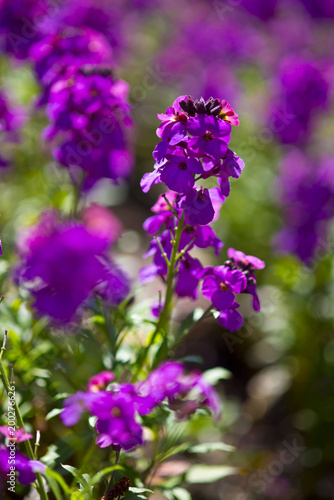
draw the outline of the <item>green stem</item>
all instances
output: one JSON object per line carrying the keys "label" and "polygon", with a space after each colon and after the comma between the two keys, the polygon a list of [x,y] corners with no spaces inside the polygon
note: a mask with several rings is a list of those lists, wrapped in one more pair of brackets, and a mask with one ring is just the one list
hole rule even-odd
{"label": "green stem", "polygon": [[[104,494],[106,496],[109,490],[111,489],[113,482],[115,474],[115,470],[114,470],[111,475],[110,479]],[[115,467],[118,463],[120,455],[120,450],[115,450],[116,455],[115,456],[115,465],[114,463]]]}
{"label": "green stem", "polygon": [[179,220],[179,223],[176,229],[174,241],[172,241],[172,251],[170,260],[168,264],[167,285],[164,306],[155,329],[152,335],[149,343],[143,351],[137,362],[137,369],[133,378],[133,382],[137,380],[139,374],[146,361],[148,353],[156,338],[159,333],[164,333],[168,328],[172,307],[173,291],[173,283],[176,272],[175,266],[178,254],[178,250],[183,229],[184,215],[183,213]]}
{"label": "green stem", "polygon": [[[39,493],[41,500],[48,500],[48,496],[44,486],[42,475],[36,471],[37,490]],[[3,366],[2,360],[0,358],[0,376],[7,393],[8,394],[12,392],[9,380]],[[14,400],[15,414],[20,428],[24,428],[24,423],[19,408],[15,399]],[[34,452],[29,439],[24,442],[27,454],[31,460],[35,460]]]}

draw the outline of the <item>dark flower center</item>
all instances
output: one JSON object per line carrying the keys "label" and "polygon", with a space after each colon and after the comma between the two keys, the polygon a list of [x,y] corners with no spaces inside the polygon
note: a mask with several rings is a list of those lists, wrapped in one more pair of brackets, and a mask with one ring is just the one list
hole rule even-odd
{"label": "dark flower center", "polygon": [[187,166],[185,162],[183,162],[179,164],[179,168],[182,170],[186,170],[187,168]]}
{"label": "dark flower center", "polygon": [[228,285],[222,282],[221,284],[220,282],[220,290],[225,291],[227,291],[229,289]]}
{"label": "dark flower center", "polygon": [[202,136],[204,140],[208,142],[212,140],[213,138],[213,134],[210,132],[208,131]]}
{"label": "dark flower center", "polygon": [[121,412],[120,408],[116,407],[113,407],[111,411],[111,415],[116,418],[121,416]]}

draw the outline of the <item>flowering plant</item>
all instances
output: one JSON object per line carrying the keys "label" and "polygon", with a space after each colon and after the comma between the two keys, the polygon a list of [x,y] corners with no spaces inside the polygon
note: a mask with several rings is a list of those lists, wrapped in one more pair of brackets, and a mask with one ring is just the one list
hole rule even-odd
{"label": "flowering plant", "polygon": [[[240,328],[243,322],[235,295],[245,293],[252,296],[253,308],[258,312],[260,305],[256,290],[255,270],[264,268],[264,261],[229,248],[227,261],[216,267],[205,266],[191,254],[192,250],[213,248],[218,258],[224,244],[216,235],[210,223],[219,218],[220,209],[230,192],[230,178],[239,178],[244,162],[228,147],[232,125],[239,125],[238,117],[229,104],[218,99],[194,100],[188,96],[180,96],[159,118],[162,122],[156,131],[160,141],[152,154],[156,162],[153,172],[144,175],[141,184],[144,193],[156,183],[164,183],[168,190],[160,196],[152,209],[154,214],[145,221],[144,228],[151,239],[150,248],[146,255],[153,257],[153,263],[144,267],[139,274],[142,286],[157,277],[165,286],[165,293],[159,292],[159,300],[152,304],[151,313],[156,319],[147,323],[152,328],[144,345],[138,346],[128,339],[134,325],[130,318],[132,303],[131,280],[111,256],[110,249],[122,232],[119,221],[103,207],[93,205],[80,211],[69,219],[54,211],[44,212],[35,226],[28,228],[20,237],[17,244],[18,263],[14,274],[15,282],[33,297],[31,306],[39,317],[47,317],[56,328],[79,325],[92,320],[98,328],[106,333],[109,345],[109,368],[89,378],[86,392],[81,389],[65,397],[64,406],[53,412],[68,427],[77,426],[83,414],[88,413],[90,426],[95,429],[97,447],[114,452],[114,464],[90,476],[68,465],[62,465],[78,482],[84,498],[93,498],[102,487],[95,488],[104,475],[111,474],[103,496],[104,500],[122,496],[138,498],[154,486],[155,474],[165,459],[192,445],[178,443],[186,422],[191,422],[191,416],[211,413],[218,423],[222,415],[220,397],[211,384],[225,375],[220,370],[216,375],[195,370],[189,372],[182,361],[170,359],[176,348],[195,325],[213,314],[223,327],[232,332]],[[62,476],[37,461],[37,454],[28,445],[28,457],[16,454],[20,464],[18,480],[23,484],[36,483],[41,498],[48,498],[42,474],[56,497],[61,486],[66,495],[72,491],[63,481]],[[197,299],[200,293],[210,303],[200,317],[190,314],[187,328],[175,329],[171,323],[176,298]],[[90,107],[92,112],[103,108],[95,103],[95,91],[80,96],[78,91],[85,88],[87,82],[95,88],[100,100],[104,98],[105,76],[78,74],[78,89],[73,94],[74,106]],[[67,97],[53,102],[54,84],[50,92],[50,118],[64,131],[73,127],[78,130],[87,126],[86,122],[79,125],[76,112],[71,116],[62,106],[72,101]],[[15,433],[15,442],[29,440],[33,435],[25,433],[21,415],[22,429]],[[125,344],[136,356],[136,360],[121,361]],[[154,435],[155,451],[150,453],[146,445],[148,429]],[[136,469],[131,464],[133,452],[147,464]],[[2,381],[10,394],[8,378],[1,361]],[[62,92],[73,92],[60,78],[57,84]],[[180,490],[182,479],[181,475],[170,491]],[[219,182],[217,187],[204,187],[213,178]],[[2,449],[0,465],[6,462],[7,451]],[[130,477],[116,480],[120,472],[125,470]],[[170,487],[162,481],[159,488],[166,492]],[[1,465],[2,474],[8,473],[6,465]]]}

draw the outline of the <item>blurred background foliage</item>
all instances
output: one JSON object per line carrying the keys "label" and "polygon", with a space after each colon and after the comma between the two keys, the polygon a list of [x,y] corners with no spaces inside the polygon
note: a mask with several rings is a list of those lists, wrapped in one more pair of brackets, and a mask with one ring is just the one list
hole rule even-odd
{"label": "blurred background foliage", "polygon": [[[163,112],[179,94],[199,96],[226,98],[240,115],[240,126],[234,131],[232,147],[245,161],[246,167],[238,182],[232,182],[231,195],[223,206],[214,230],[226,242],[220,258],[201,252],[203,262],[219,264],[225,260],[226,248],[233,247],[266,261],[266,269],[258,274],[262,311],[254,316],[247,300],[241,303],[246,317],[244,329],[234,334],[225,334],[212,319],[199,326],[176,351],[176,357],[189,356],[189,368],[199,367],[194,356],[202,357],[201,370],[221,366],[231,371],[231,377],[219,385],[225,407],[220,428],[213,431],[203,415],[193,419],[185,432],[196,434],[198,441],[221,439],[237,448],[227,457],[218,451],[206,455],[207,465],[224,463],[244,469],[242,474],[229,476],[211,484],[194,484],[191,488],[193,499],[246,500],[250,498],[334,499],[334,382],[333,293],[334,262],[330,228],[327,242],[316,248],[311,266],[307,266],[292,254],[282,255],[277,250],[274,237],[284,225],[284,212],[277,183],[280,161],[290,148],[311,151],[325,151],[329,158],[333,153],[332,133],[334,124],[330,111],[314,118],[317,125],[307,145],[282,145],[273,134],[265,135],[268,108],[275,91],[275,83],[281,62],[289,55],[330,59],[333,45],[333,20],[328,17],[312,18],[298,0],[287,2],[267,19],[252,15],[239,3],[186,1],[164,5],[154,1],[147,10],[138,9],[134,23],[132,11],[123,11],[122,16],[129,17],[126,46],[119,49],[117,75],[128,82],[135,126],[133,141],[136,157],[135,169],[130,180],[117,186],[102,181],[87,196],[85,203],[98,202],[111,208],[123,223],[124,233],[114,249],[118,259],[134,278],[143,264],[142,254],[147,250],[148,239],[141,227],[159,193],[158,186],[145,196],[138,185],[142,174],[153,167],[152,151],[156,143],[157,113]],[[30,62],[19,62],[3,54],[0,60],[0,84],[14,104],[21,107],[25,116],[17,143],[1,143],[1,152],[11,158],[12,164],[1,172],[1,235],[4,255],[0,262],[0,289],[6,298],[1,307],[1,328],[8,329],[10,342],[5,359],[15,364],[19,400],[28,431],[38,428],[42,433],[41,456],[48,449],[50,467],[69,460],[78,467],[89,438],[83,427],[82,434],[67,434],[57,417],[44,419],[54,406],[61,407],[60,392],[72,392],[86,385],[88,377],[109,366],[105,352],[106,339],[96,317],[93,322],[87,318],[82,332],[54,329],[43,319],[35,319],[30,308],[28,295],[13,284],[12,269],[15,264],[15,239],[24,226],[32,224],[43,210],[52,206],[69,214],[73,205],[73,189],[66,171],[57,165],[40,133],[48,123],[43,109],[34,108],[39,91]],[[306,450],[268,483],[264,494],[259,496],[248,480],[249,474],[267,469],[287,441],[291,444],[296,437]],[[139,343],[145,334],[145,328],[136,318],[149,312],[150,302],[157,299],[157,285],[140,289],[137,283],[130,333]],[[231,22],[237,38],[258,37],[261,51],[244,55],[235,54],[223,36],[217,40],[216,32],[224,29]],[[106,455],[95,447],[89,458],[92,469],[100,467]],[[187,28],[202,19],[203,33],[186,37]],[[195,308],[180,302],[174,316],[181,320],[185,309]],[[133,354],[128,344],[122,351],[124,361]],[[190,457],[181,455],[180,464],[173,464],[177,471]],[[329,65],[326,70],[328,81],[332,83],[333,68]],[[230,7],[221,19],[219,13],[223,5]],[[285,40],[284,23],[291,41]],[[3,414],[6,406],[2,388]],[[168,478],[177,473],[171,468]]]}

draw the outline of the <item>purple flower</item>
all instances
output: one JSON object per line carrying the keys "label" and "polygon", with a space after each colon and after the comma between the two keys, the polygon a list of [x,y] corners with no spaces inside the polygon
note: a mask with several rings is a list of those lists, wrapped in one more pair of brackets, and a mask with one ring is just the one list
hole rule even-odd
{"label": "purple flower", "polygon": [[16,428],[14,433],[11,433],[8,426],[0,426],[0,433],[4,435],[9,441],[10,442],[14,442],[18,443],[33,438],[33,435],[26,432],[24,428],[17,429]]}
{"label": "purple flower", "polygon": [[21,237],[18,243],[18,249],[21,259],[16,275],[17,281],[28,289],[32,295],[34,300],[33,305],[39,314],[46,315],[57,322],[66,323],[74,319],[78,308],[95,292],[101,292],[106,299],[115,304],[119,303],[128,292],[128,282],[124,274],[114,266],[106,255],[108,241],[90,232],[81,222],[60,222],[56,213],[50,212],[42,215],[40,222]]}
{"label": "purple flower", "polygon": [[178,193],[185,194],[189,192],[193,187],[195,183],[194,174],[201,174],[204,172],[202,164],[197,158],[187,157],[183,154],[175,154],[173,155],[166,155],[167,160],[161,168],[160,180],[165,183],[168,188]]}
{"label": "purple flower", "polygon": [[48,10],[48,2],[45,0],[41,0],[37,2],[34,0],[2,0],[0,4],[0,40],[2,51],[12,54],[19,59],[25,59],[32,44],[33,44],[43,36],[41,24]]}
{"label": "purple flower", "polygon": [[243,252],[234,250],[233,248],[229,248],[227,253],[230,260],[225,263],[231,269],[238,270],[242,271],[247,281],[247,286],[244,293],[248,293],[252,295],[253,301],[253,309],[256,311],[260,311],[260,302],[256,290],[256,283],[257,285],[256,277],[254,271],[257,269],[261,270],[265,268],[265,263],[261,260],[256,257],[249,255],[245,255]]}
{"label": "purple flower", "polygon": [[312,17],[317,18],[334,18],[334,6],[332,0],[301,0],[307,11]]}
{"label": "purple flower", "polygon": [[238,126],[239,124],[239,118],[237,114],[233,109],[231,105],[225,100],[221,100],[221,110],[218,116],[222,119],[231,123],[231,125]]}
{"label": "purple flower", "polygon": [[198,190],[193,188],[187,195],[182,197],[178,203],[179,208],[184,209],[184,217],[185,223],[193,226],[209,224],[214,218],[215,213],[209,191],[207,188],[202,188]]}
{"label": "purple flower", "polygon": [[245,267],[243,268],[258,269],[260,270],[265,268],[265,262],[256,257],[250,255],[246,255],[242,252],[236,250],[232,248],[229,248],[227,252],[229,258],[232,259],[236,262],[243,265]]}
{"label": "purple flower", "polygon": [[187,252],[183,257],[181,261],[179,269],[177,274],[176,281],[175,292],[177,296],[182,297],[189,297],[194,300],[197,298],[198,292],[198,286],[199,282],[204,276],[208,270],[204,268],[198,259],[193,259]]}
{"label": "purple flower", "polygon": [[219,315],[217,319],[218,321],[223,327],[231,332],[237,331],[242,327],[243,321],[242,315],[236,310],[239,306],[239,304],[235,302],[230,308],[221,310]]}
{"label": "purple flower", "polygon": [[[154,184],[162,182],[171,190],[184,195],[190,195],[185,202],[186,206],[190,198],[194,207],[193,199],[196,195],[196,181],[209,178],[213,176],[218,177],[221,197],[220,202],[224,201],[224,197],[229,195],[230,188],[228,179],[230,176],[238,178],[244,166],[243,161],[232,151],[228,149],[231,131],[231,125],[239,125],[238,116],[227,102],[211,98],[206,101],[202,98],[197,101],[188,96],[180,96],[168,110],[166,114],[158,115],[162,122],[156,133],[163,140],[154,148],[153,156],[156,161],[153,172],[144,174],[141,183],[142,189],[146,194]],[[207,224],[213,220],[213,212],[209,209],[210,202],[207,209],[202,221],[187,222],[194,225]]]}
{"label": "purple flower", "polygon": [[237,270],[232,270],[224,265],[216,267],[213,271],[213,274],[206,276],[203,281],[202,290],[203,295],[206,299],[210,300],[215,308],[221,311],[222,310],[231,308],[235,301],[234,293],[241,293],[246,289],[247,283],[247,279],[241,271]]}
{"label": "purple flower", "polygon": [[152,408],[167,398],[172,409],[176,410],[179,417],[183,418],[189,415],[202,405],[208,406],[214,414],[215,418],[219,419],[221,408],[218,396],[210,385],[205,381],[200,373],[196,372],[192,372],[188,375],[184,373],[184,366],[179,362],[167,361],[151,372],[147,380],[137,385],[137,389],[138,393],[152,402]]}
{"label": "purple flower", "polygon": [[319,248],[326,248],[330,222],[334,215],[334,195],[333,162],[332,158],[317,158],[313,161],[299,152],[292,152],[284,158],[280,165],[281,173],[277,182],[281,194],[280,201],[283,207],[284,221],[284,227],[275,239],[275,247],[284,252],[292,252],[306,264],[312,264],[313,258]]}
{"label": "purple flower", "polygon": [[29,58],[33,62],[35,71],[43,89],[43,93],[39,101],[39,105],[46,104],[50,97],[50,88],[58,80],[66,75],[70,76],[85,65],[103,65],[114,66],[114,61],[112,51],[106,39],[99,33],[86,27],[66,29],[60,32],[58,26],[56,32],[43,37],[40,41],[32,46],[29,53]]}
{"label": "purple flower", "polygon": [[[315,117],[320,110],[324,111],[327,108],[329,95],[329,85],[318,65],[315,61],[309,61],[302,59],[289,59],[283,63],[281,70],[279,95],[277,99],[274,103],[270,118],[271,127],[277,135],[281,142],[289,144],[302,143],[306,141],[310,133]],[[284,114],[284,119],[280,118],[282,114],[276,110],[283,110]]]}
{"label": "purple flower", "polygon": [[104,371],[90,378],[87,386],[87,390],[90,392],[97,392],[103,389],[113,380],[114,380],[115,376],[112,372],[108,371]]}
{"label": "purple flower", "polygon": [[130,395],[121,391],[114,393],[104,393],[102,399],[97,399],[92,409],[92,414],[98,417],[96,427],[98,434],[96,442],[101,448],[107,447],[111,445],[120,446],[125,450],[129,450],[143,443],[143,431],[141,427],[135,420],[135,406]]}
{"label": "purple flower", "polygon": [[[9,102],[7,96],[0,87],[0,139],[4,138],[6,142],[7,141],[12,141],[14,142],[18,140],[18,136],[17,132],[18,128],[22,125],[24,118],[22,110],[17,107],[12,107]],[[0,155],[0,167],[7,167],[10,163]]]}
{"label": "purple flower", "polygon": [[[217,419],[220,414],[220,404],[218,396],[212,388],[203,378],[200,373],[193,372],[188,375],[184,373],[183,363],[168,361],[159,366],[156,370],[151,372],[146,380],[135,384],[113,384],[110,391],[98,390],[102,386],[112,380],[112,374],[108,372],[103,372],[90,380],[88,387],[97,387],[97,392],[79,392],[66,399],[64,403],[65,408],[61,415],[64,425],[71,426],[77,423],[83,411],[87,410],[97,418],[96,428],[98,435],[96,442],[102,448],[114,445],[129,450],[143,443],[143,431],[137,420],[137,415],[149,415],[154,408],[167,399],[171,409],[177,410],[178,416],[182,418],[192,413],[199,407],[203,405],[209,407]],[[90,386],[93,380],[94,385]]]}
{"label": "purple flower", "polygon": [[109,305],[116,306],[120,305],[130,293],[130,280],[123,270],[121,269],[109,259],[103,259],[100,261],[104,264],[103,271],[103,276],[95,290]]}
{"label": "purple flower", "polygon": [[51,87],[47,111],[51,125],[46,129],[45,134],[49,139],[56,138],[58,146],[53,151],[54,157],[64,166],[70,169],[70,172],[75,181],[79,173],[84,174],[84,188],[88,189],[102,178],[109,178],[115,180],[128,177],[132,169],[133,163],[133,157],[130,148],[129,133],[132,127],[132,120],[130,116],[130,107],[127,101],[128,85],[123,81],[115,82],[108,71],[101,71],[97,68],[82,68],[79,72],[59,80]]}
{"label": "purple flower", "polygon": [[[180,243],[180,247],[183,248],[188,245],[190,245],[188,248],[189,250],[195,246],[203,249],[213,247],[215,252],[215,255],[218,256],[224,244],[216,235],[214,231],[210,226],[206,225],[207,226],[186,226],[182,234]],[[192,245],[189,244],[194,240]]]}
{"label": "purple flower", "polygon": [[275,15],[276,9],[279,0],[243,0],[242,5],[248,12],[263,21],[267,21]]}
{"label": "purple flower", "polygon": [[[37,460],[31,460],[26,457],[17,450],[15,452],[15,469],[18,474],[18,479],[20,483],[24,485],[28,485],[35,481],[36,477],[36,472],[44,474],[45,472],[45,465]],[[0,445],[0,479],[2,475],[7,476],[11,469],[10,468],[12,464],[12,457],[9,449]]]}
{"label": "purple flower", "polygon": [[86,393],[80,391],[66,399],[64,403],[64,409],[60,416],[64,425],[68,426],[72,426],[76,424],[80,420],[82,413],[90,408],[90,404],[94,399],[94,393]]}
{"label": "purple flower", "polygon": [[208,116],[203,114],[189,119],[188,121],[187,128],[188,133],[193,136],[188,145],[189,149],[199,156],[208,155],[214,158],[222,158],[226,153],[228,148],[227,145],[230,138],[231,126],[227,121],[218,119],[212,116]]}
{"label": "purple flower", "polygon": [[[177,209],[172,206],[175,204],[176,199],[178,195],[175,192],[169,191],[163,195],[160,195],[157,202],[155,204],[151,209],[156,215],[150,217],[144,222],[143,227],[146,232],[150,235],[156,234],[160,230],[162,225],[166,225],[166,229],[173,229],[175,224],[175,216],[173,212],[174,211],[176,213],[180,216],[182,211]],[[171,209],[170,206],[173,207],[173,211]],[[168,200],[169,204],[165,201]]]}
{"label": "purple flower", "polygon": [[187,96],[179,96],[174,102],[172,106],[168,108],[164,114],[158,114],[157,116],[163,123],[158,127],[157,132],[157,136],[167,142],[167,145],[175,145],[182,141],[186,135],[187,128],[186,127],[188,118],[180,106],[180,101],[184,100]]}

